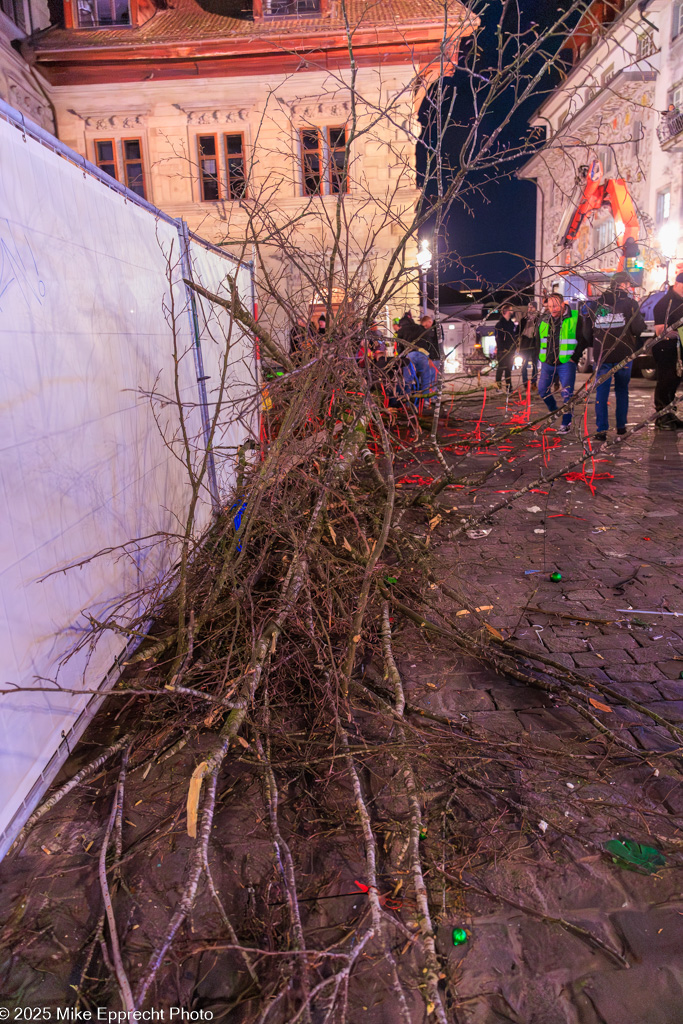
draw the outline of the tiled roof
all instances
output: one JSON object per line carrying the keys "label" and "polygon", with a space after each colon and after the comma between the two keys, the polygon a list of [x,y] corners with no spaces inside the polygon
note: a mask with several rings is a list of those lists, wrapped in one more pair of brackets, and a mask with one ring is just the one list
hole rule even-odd
{"label": "tiled roof", "polygon": [[[343,32],[345,27],[337,5],[333,2],[331,15],[253,20],[249,0],[211,0],[203,7],[195,0],[170,0],[168,10],[158,10],[150,20],[138,27],[75,29],[53,28],[30,39],[27,47],[36,53],[97,48],[136,48],[167,43],[187,43],[238,39],[260,41],[291,36],[293,48],[301,38]],[[390,29],[395,26],[403,29],[412,26],[443,24],[443,4],[433,0],[347,0],[347,10],[353,30]],[[457,18],[464,9],[458,0],[451,0],[452,17]],[[218,7],[225,13],[215,13]]]}

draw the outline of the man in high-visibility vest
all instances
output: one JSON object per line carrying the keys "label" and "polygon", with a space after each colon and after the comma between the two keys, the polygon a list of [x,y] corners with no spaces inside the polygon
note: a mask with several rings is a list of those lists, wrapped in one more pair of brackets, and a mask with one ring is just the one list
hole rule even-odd
{"label": "man in high-visibility vest", "polygon": [[[557,410],[557,403],[550,391],[555,375],[559,378],[564,403],[568,402],[573,394],[578,361],[590,338],[581,314],[565,305],[563,295],[554,292],[548,296],[547,304],[548,310],[539,324],[539,355],[541,366],[537,392],[551,412]],[[569,432],[572,418],[572,411],[565,411],[558,433],[565,434]]]}

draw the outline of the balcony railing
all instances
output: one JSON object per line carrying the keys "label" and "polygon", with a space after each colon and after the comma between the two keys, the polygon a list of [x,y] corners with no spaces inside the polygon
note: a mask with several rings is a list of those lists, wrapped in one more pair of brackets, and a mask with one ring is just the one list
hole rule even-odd
{"label": "balcony railing", "polygon": [[678,113],[667,116],[657,128],[657,135],[662,146],[682,133],[683,133],[683,113]]}

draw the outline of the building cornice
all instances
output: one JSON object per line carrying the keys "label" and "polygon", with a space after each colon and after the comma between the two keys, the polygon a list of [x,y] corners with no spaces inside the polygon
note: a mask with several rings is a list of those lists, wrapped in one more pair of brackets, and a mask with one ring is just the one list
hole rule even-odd
{"label": "building cornice", "polygon": [[[338,70],[349,66],[348,41],[338,33],[325,37],[317,36],[314,41],[303,38],[218,40],[195,43],[168,43],[134,47],[99,47],[71,49],[27,50],[26,56],[53,85],[98,84],[205,77],[223,77],[280,74],[308,71]],[[442,27],[435,26],[426,30],[424,26],[418,31],[377,30],[354,34],[354,57],[357,67],[414,64],[418,74],[437,58],[442,40]],[[455,48],[451,60],[457,60]]]}
{"label": "building cornice", "polygon": [[[648,83],[656,81],[657,72],[637,72],[624,70],[620,72],[605,86],[583,107],[572,116],[551,139],[547,140],[545,144],[516,172],[516,176],[525,180],[535,177],[533,170],[535,163],[543,153],[551,152],[555,149],[560,150],[567,145],[568,140],[567,136],[570,129],[576,131],[582,123],[596,113],[599,107],[612,101],[616,107],[624,105],[624,97],[618,93],[618,83],[635,82]],[[586,146],[590,146],[594,143],[585,141]]]}
{"label": "building cornice", "polygon": [[[586,74],[600,63],[603,58],[598,55],[604,46],[606,58],[609,53],[609,43],[612,36],[625,27],[630,16],[638,13],[638,4],[634,0],[609,27],[608,29],[588,52],[568,73],[562,82],[528,119],[532,125],[537,120],[544,120],[543,116],[549,105],[555,102],[561,102],[560,98],[565,91],[580,87],[576,80],[582,73]],[[635,19],[631,29],[635,31],[640,21]]]}

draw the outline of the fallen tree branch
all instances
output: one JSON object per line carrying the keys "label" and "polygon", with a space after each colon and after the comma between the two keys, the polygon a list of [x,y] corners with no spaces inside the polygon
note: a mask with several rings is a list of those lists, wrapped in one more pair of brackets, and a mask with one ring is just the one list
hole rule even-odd
{"label": "fallen tree branch", "polygon": [[131,735],[127,733],[95,759],[78,772],[75,776],[62,786],[38,808],[32,813],[14,841],[11,849],[15,852],[20,849],[28,833],[35,824],[62,799],[82,782],[91,776],[100,768],[115,754],[130,743]]}

